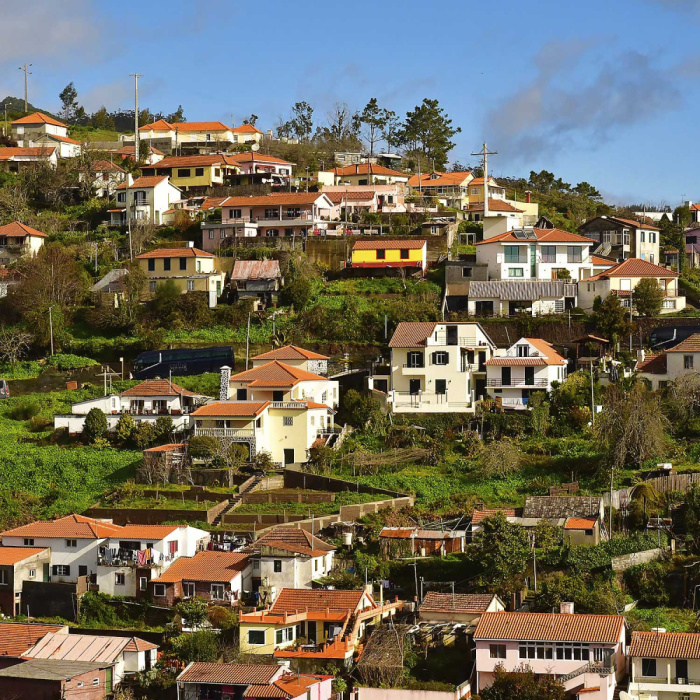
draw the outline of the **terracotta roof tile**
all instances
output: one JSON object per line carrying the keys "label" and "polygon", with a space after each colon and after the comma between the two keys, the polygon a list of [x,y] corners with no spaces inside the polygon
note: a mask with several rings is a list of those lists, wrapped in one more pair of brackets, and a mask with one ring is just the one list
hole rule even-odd
{"label": "terracotta roof tile", "polygon": [[653,230],[660,231],[660,228],[652,224],[647,221],[643,221],[632,219],[627,219],[618,217],[608,216],[608,218],[631,226],[637,228],[648,230]]}
{"label": "terracotta roof tile", "polygon": [[18,221],[15,221],[0,227],[0,236],[5,236],[18,238],[22,238],[27,236],[31,236],[43,238],[47,238],[47,234],[41,232]]}
{"label": "terracotta roof tile", "polygon": [[257,133],[262,134],[263,132],[255,127],[254,125],[250,124],[242,124],[242,125],[232,128],[233,133]]}
{"label": "terracotta roof tile", "polygon": [[20,157],[47,158],[51,156],[57,148],[55,147],[7,147],[5,148],[0,148],[0,161],[8,161]]}
{"label": "terracotta roof tile", "polygon": [[319,556],[328,552],[335,551],[335,547],[302,529],[293,527],[277,526],[259,538],[248,547],[249,551],[259,552],[262,545],[295,553],[311,556]]}
{"label": "terracotta roof tile", "polygon": [[647,355],[643,362],[639,362],[636,367],[636,371],[641,373],[667,375],[667,363],[666,356],[663,352],[658,354]]}
{"label": "terracotta roof tile", "polygon": [[12,566],[28,558],[40,554],[49,550],[45,548],[18,547],[7,546],[0,546],[0,566]]}
{"label": "terracotta roof tile", "polygon": [[422,249],[426,244],[426,240],[360,240],[355,242],[353,246],[353,250],[383,250]]}
{"label": "terracotta roof tile", "polygon": [[668,353],[683,352],[700,352],[700,333],[695,333],[690,336],[676,345],[667,350]]}
{"label": "terracotta roof tile", "polygon": [[481,613],[486,611],[494,598],[494,594],[457,594],[434,592],[428,592],[420,606],[420,613],[431,612]]}
{"label": "terracotta roof tile", "polygon": [[566,520],[564,527],[565,530],[584,530],[593,529],[598,518],[581,518],[571,517]]}
{"label": "terracotta roof tile", "polygon": [[64,136],[53,134],[46,134],[36,139],[37,142],[41,137],[41,139],[46,138],[59,141],[59,142],[68,143],[76,145],[82,145],[81,142],[66,136]]}
{"label": "terracotta roof tile", "polygon": [[130,185],[125,182],[120,184],[116,189],[117,190],[127,189],[150,188],[155,187],[164,181],[168,180],[168,175],[161,175],[159,176],[143,176],[138,178]]}
{"label": "terracotta roof tile", "polygon": [[184,448],[185,444],[183,443],[171,443],[149,448],[143,451],[145,452],[164,452],[175,451]]}
{"label": "terracotta roof tile", "polygon": [[146,651],[160,648],[158,646],[158,645],[137,637],[132,637],[129,642],[124,649],[124,651]]}
{"label": "terracotta roof tile", "polygon": [[615,615],[567,614],[504,612],[488,612],[482,614],[474,634],[474,640],[509,640],[567,642],[594,642],[614,645],[620,638],[624,627],[624,617]]}
{"label": "terracotta roof tile", "polygon": [[193,683],[212,683],[238,685],[258,684],[263,685],[271,683],[280,670],[280,666],[273,664],[250,664],[193,662],[188,666],[182,674],[178,677],[178,681]]}
{"label": "terracotta roof tile", "polygon": [[337,176],[368,175],[390,176],[395,177],[408,179],[408,174],[379,165],[366,163],[364,164],[353,165],[339,168],[335,168],[332,172]]}
{"label": "terracotta roof tile", "polygon": [[591,255],[590,257],[593,265],[598,266],[606,266],[609,268],[615,266],[616,262],[600,256],[596,255]]}
{"label": "terracotta roof tile", "polygon": [[214,401],[198,408],[189,415],[196,417],[217,416],[236,417],[255,417],[265,410],[271,403],[268,401],[261,402],[245,401]]}
{"label": "terracotta roof tile", "polygon": [[152,396],[186,396],[195,397],[200,395],[183,388],[177,384],[166,379],[150,379],[143,381],[137,385],[128,389],[121,393],[121,396],[131,397]]}
{"label": "terracotta roof tile", "polygon": [[[596,241],[577,234],[559,229],[540,229],[534,228],[533,230],[538,242],[551,243],[561,242],[562,243],[583,243],[594,244]],[[534,239],[528,239],[518,238],[514,235],[514,231],[509,231],[478,242],[475,245],[482,245],[491,244],[496,242],[503,243],[528,243]]]}
{"label": "terracotta roof tile", "polygon": [[139,131],[176,131],[180,132],[195,131],[228,131],[232,129],[219,121],[187,122],[170,123],[163,119],[161,119],[149,124],[139,127]]}
{"label": "terracotta roof tile", "polygon": [[251,359],[256,360],[277,360],[281,361],[288,360],[328,360],[330,357],[293,345],[287,345],[256,356]]}
{"label": "terracotta roof tile", "polygon": [[61,625],[57,625],[33,623],[5,622],[0,622],[0,660],[3,657],[13,657],[17,658],[27,651],[48,633],[54,633],[62,631],[65,627]]}
{"label": "terracotta roof tile", "polygon": [[291,366],[278,361],[274,360],[265,364],[231,376],[231,382],[243,382],[248,383],[252,386],[293,386],[302,381],[321,381],[328,382],[327,378],[307,371],[300,368]]}
{"label": "terracotta roof tile", "polygon": [[324,192],[334,204],[341,204],[347,201],[373,201],[374,197],[374,192],[352,191],[344,192],[346,191],[334,191],[332,192]]}
{"label": "terracotta roof tile", "polygon": [[278,157],[253,151],[245,151],[247,152],[229,154],[230,161],[242,163],[245,162],[272,163],[287,165],[294,165],[294,163]]}
{"label": "terracotta roof tile", "polygon": [[182,247],[180,248],[161,248],[138,255],[136,259],[163,258],[199,257],[213,258],[216,257],[210,253],[197,248],[189,247]]}
{"label": "terracotta roof tile", "polygon": [[500,357],[494,357],[483,363],[487,366],[544,366],[548,364],[544,358],[536,357],[508,357],[502,356]]}
{"label": "terracotta roof tile", "polygon": [[590,278],[580,281],[592,281],[614,277],[654,277],[659,278],[678,277],[679,273],[638,258],[628,258],[628,259]]}
{"label": "terracotta roof tile", "polygon": [[310,207],[321,198],[325,197],[324,193],[313,193],[300,192],[298,193],[274,193],[266,195],[250,196],[241,196],[221,198],[207,198],[200,208],[205,210],[222,207],[236,207],[234,208],[263,206],[272,208],[279,206],[306,206]]}
{"label": "terracotta roof tile", "polygon": [[249,554],[215,551],[202,551],[191,557],[180,557],[159,577],[153,580],[160,583],[179,582],[183,580],[205,582],[230,582],[249,565],[250,558]]}
{"label": "terracotta roof tile", "polygon": [[[499,199],[489,198],[489,212],[504,212],[523,213],[524,210],[519,209],[508,202]],[[467,207],[467,211],[484,211],[484,204],[482,203],[470,205]]]}
{"label": "terracotta roof tile", "polygon": [[92,169],[99,172],[102,171],[107,171],[126,172],[125,170],[116,164],[104,159],[95,160],[92,164]]}
{"label": "terracotta roof tile", "polygon": [[431,336],[438,324],[435,322],[400,322],[390,340],[389,347],[394,348],[420,347],[425,345],[427,338]]}
{"label": "terracotta roof tile", "polygon": [[38,111],[20,118],[11,122],[11,125],[17,124],[21,125],[28,124],[39,124],[41,123],[68,128],[67,125],[48,115]]}
{"label": "terracotta roof tile", "polygon": [[419,177],[417,174],[410,177],[408,183],[411,188],[425,188],[445,186],[459,186],[465,184],[466,181],[473,179],[471,171],[459,171],[457,172],[445,173],[437,172],[424,174]]}
{"label": "terracotta roof tile", "polygon": [[122,532],[123,527],[77,514],[73,514],[51,521],[38,521],[2,532],[2,537],[13,536],[11,537],[61,538],[70,537],[80,539],[102,539]]}
{"label": "terracotta roof tile", "polygon": [[269,613],[278,614],[301,612],[306,610],[314,612],[324,612],[328,610],[332,612],[345,613],[349,610],[356,610],[359,606],[365,593],[361,590],[338,590],[282,588]]}
{"label": "terracotta roof tile", "polygon": [[632,638],[628,654],[633,657],[658,658],[700,659],[700,633],[680,633],[638,632],[634,631],[632,634]]}
{"label": "terracotta roof tile", "polygon": [[190,167],[211,166],[223,163],[229,164],[229,155],[220,154],[202,154],[179,156],[169,156],[153,164],[143,166],[142,170],[158,170],[168,168]]}
{"label": "terracotta roof tile", "polygon": [[492,517],[499,513],[503,513],[507,517],[516,517],[516,513],[515,509],[481,509],[479,510],[475,510],[472,514],[472,525],[477,524],[489,517]]}

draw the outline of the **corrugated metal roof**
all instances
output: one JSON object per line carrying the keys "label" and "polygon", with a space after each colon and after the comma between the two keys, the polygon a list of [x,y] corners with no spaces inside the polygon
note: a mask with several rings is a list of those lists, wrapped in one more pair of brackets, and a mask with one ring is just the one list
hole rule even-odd
{"label": "corrugated metal roof", "polygon": [[[519,301],[536,300],[542,298],[558,298],[575,295],[575,285],[567,285],[564,281],[556,280],[547,281],[525,280],[521,281],[505,280],[497,281],[471,281],[469,291],[469,297],[473,299],[484,298],[497,298],[506,301]],[[566,289],[567,286],[572,286],[573,290]],[[573,294],[568,294],[570,290]]]}
{"label": "corrugated metal roof", "polygon": [[268,279],[277,278],[281,276],[279,261],[275,260],[240,260],[235,262],[232,274],[230,279],[239,280]]}
{"label": "corrugated metal roof", "polygon": [[27,658],[52,659],[75,661],[105,662],[110,663],[118,660],[132,639],[128,637],[117,637],[95,636],[77,634],[49,633],[34,646],[22,655]]}

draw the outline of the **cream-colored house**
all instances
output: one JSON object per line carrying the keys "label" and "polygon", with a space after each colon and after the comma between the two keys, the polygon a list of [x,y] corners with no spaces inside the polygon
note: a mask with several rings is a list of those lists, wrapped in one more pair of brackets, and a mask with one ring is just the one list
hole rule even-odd
{"label": "cream-colored house", "polygon": [[408,181],[408,185],[413,193],[427,197],[432,197],[438,199],[439,203],[445,206],[461,210],[466,209],[469,203],[469,184],[474,178],[472,171],[449,172],[436,172],[412,175]]}
{"label": "cream-colored house", "polygon": [[240,126],[234,127],[231,129],[234,139],[234,143],[238,144],[238,145],[250,143],[260,143],[263,137],[263,132],[251,124],[241,124]]}
{"label": "cream-colored house", "polygon": [[250,458],[262,452],[269,453],[273,462],[286,466],[307,461],[309,450],[317,440],[327,438],[333,431],[333,411],[329,406],[310,400],[281,400],[277,401],[261,400],[215,401],[200,407],[190,414],[190,425],[195,436],[202,435],[224,439],[243,444],[248,446]]}
{"label": "cream-colored house", "polygon": [[[168,123],[164,118],[150,124],[144,125],[139,128],[139,139],[145,141],[167,154],[172,153],[179,153],[183,148],[202,152],[221,149],[236,142],[232,128],[219,121],[191,122]],[[133,144],[133,137],[122,137],[123,142]]]}
{"label": "cream-colored house", "polygon": [[143,176],[133,180],[130,174],[127,174],[127,180],[116,187],[116,208],[110,209],[111,225],[125,226],[129,218],[133,222],[144,222],[158,225],[163,224],[167,213],[176,205],[180,206],[182,202],[182,191],[170,182],[168,176]]}
{"label": "cream-colored house", "polygon": [[630,258],[602,272],[591,277],[581,279],[578,286],[579,306],[585,310],[592,310],[595,298],[600,297],[602,301],[611,294],[620,297],[621,305],[629,309],[630,303],[634,304],[634,289],[641,280],[647,278],[656,280],[664,293],[661,313],[673,313],[684,309],[686,304],[685,296],[678,296],[678,283],[679,273],[674,271],[637,258]]}
{"label": "cream-colored house", "polygon": [[252,358],[253,367],[255,368],[276,360],[292,367],[295,367],[317,375],[327,375],[329,357],[294,345],[287,345],[261,354]]}
{"label": "cream-colored house", "polygon": [[183,247],[179,248],[158,249],[136,256],[141,269],[149,279],[149,292],[154,293],[159,285],[171,279],[182,293],[195,292],[203,292],[207,294],[208,303],[210,307],[215,307],[223,289],[225,274],[215,268],[216,258],[212,254],[193,247]]}
{"label": "cream-colored house", "polygon": [[389,343],[391,351],[390,375],[374,375],[370,380],[370,388],[387,393],[387,402],[394,413],[429,413],[474,412],[477,399],[486,393],[486,361],[494,354],[496,347],[480,325],[473,322],[448,323],[442,322],[400,322]]}
{"label": "cream-colored house", "polygon": [[[334,169],[328,172],[332,173],[333,185],[343,185],[347,184],[357,186],[379,184],[389,185],[399,183],[408,183],[409,175],[380,165],[368,163],[364,163]],[[319,174],[319,178],[326,182],[329,180],[323,170]]]}
{"label": "cream-colored house", "polygon": [[567,375],[567,361],[555,351],[551,344],[541,339],[523,337],[508,349],[504,354],[500,354],[486,361],[486,382],[489,394],[499,400],[503,408],[523,410],[527,408],[530,395],[533,391],[551,391],[553,381],[563,382]]}
{"label": "cream-colored house", "polygon": [[8,264],[25,255],[35,255],[43,245],[47,235],[18,221],[13,222],[0,227],[0,264]]}
{"label": "cream-colored house", "polygon": [[636,371],[637,375],[646,381],[653,390],[666,388],[668,383],[688,374],[700,372],[700,334],[696,333],[664,352],[656,354],[646,354],[643,350],[638,351]]}
{"label": "cream-colored house", "polygon": [[640,221],[610,216],[599,216],[588,221],[579,227],[579,232],[583,235],[596,241],[594,252],[601,255],[611,257],[621,262],[630,258],[638,258],[654,264],[661,263],[660,250],[660,229],[649,221]]}
{"label": "cream-colored house", "polygon": [[668,633],[663,628],[649,632],[633,632],[628,654],[630,658],[629,695],[636,700],[697,700],[700,696],[700,633]]}
{"label": "cream-colored house", "polygon": [[56,147],[53,146],[49,147],[10,147],[0,148],[0,169],[17,174],[21,169],[37,163],[46,164],[53,168],[57,168],[58,156],[58,151]]}

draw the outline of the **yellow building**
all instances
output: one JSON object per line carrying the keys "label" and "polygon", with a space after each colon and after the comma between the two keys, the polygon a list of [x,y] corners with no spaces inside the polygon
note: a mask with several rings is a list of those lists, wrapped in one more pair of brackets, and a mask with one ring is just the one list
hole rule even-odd
{"label": "yellow building", "polygon": [[355,243],[352,250],[351,265],[355,268],[420,268],[424,273],[427,266],[427,242],[423,240],[360,240]]}
{"label": "yellow building", "polygon": [[184,190],[188,190],[192,188],[207,188],[224,184],[225,179],[240,172],[240,168],[232,158],[223,154],[215,154],[211,155],[170,156],[154,164],[143,166],[142,171],[147,175],[169,176],[172,184]]}
{"label": "yellow building", "polygon": [[207,294],[209,307],[215,307],[221,294],[224,283],[224,274],[215,269],[216,259],[214,255],[193,247],[180,247],[182,248],[157,249],[137,256],[138,264],[149,279],[149,292],[154,293],[159,285],[171,279],[182,293],[195,292],[203,292]]}

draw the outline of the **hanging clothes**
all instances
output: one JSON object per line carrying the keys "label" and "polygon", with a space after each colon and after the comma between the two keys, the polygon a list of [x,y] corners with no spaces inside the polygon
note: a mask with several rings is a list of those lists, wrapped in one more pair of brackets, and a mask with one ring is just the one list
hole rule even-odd
{"label": "hanging clothes", "polygon": [[136,554],[136,560],[137,566],[145,566],[146,562],[146,551],[144,550],[138,550]]}

